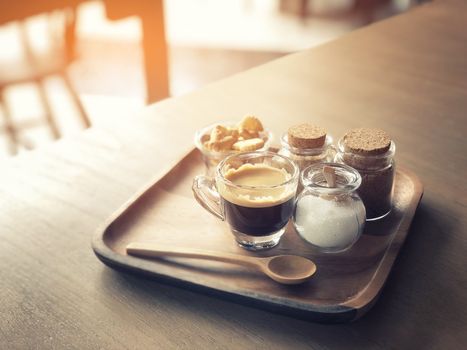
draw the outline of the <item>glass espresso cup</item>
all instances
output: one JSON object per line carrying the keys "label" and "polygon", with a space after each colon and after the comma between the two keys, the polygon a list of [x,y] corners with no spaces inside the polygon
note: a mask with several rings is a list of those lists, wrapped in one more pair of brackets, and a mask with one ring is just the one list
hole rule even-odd
{"label": "glass espresso cup", "polygon": [[226,158],[216,167],[215,178],[201,175],[194,178],[193,185],[193,192],[196,199],[204,208],[217,217],[227,222],[236,240],[241,247],[251,250],[259,250],[273,247],[277,244],[285,231],[285,227],[293,213],[299,174],[299,170],[295,163],[283,156],[270,152],[249,152],[232,155]]}

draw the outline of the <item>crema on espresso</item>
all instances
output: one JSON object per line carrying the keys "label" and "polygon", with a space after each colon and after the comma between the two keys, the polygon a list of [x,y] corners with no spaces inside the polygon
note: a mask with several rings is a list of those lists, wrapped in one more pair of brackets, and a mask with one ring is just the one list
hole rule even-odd
{"label": "crema on espresso", "polygon": [[279,230],[285,226],[293,211],[295,191],[295,187],[286,185],[290,177],[286,170],[273,167],[263,163],[255,164],[246,163],[235,169],[229,169],[224,174],[225,182],[218,182],[218,190],[222,200],[222,205],[226,220],[230,223],[233,229],[243,233],[255,236],[266,236]]}

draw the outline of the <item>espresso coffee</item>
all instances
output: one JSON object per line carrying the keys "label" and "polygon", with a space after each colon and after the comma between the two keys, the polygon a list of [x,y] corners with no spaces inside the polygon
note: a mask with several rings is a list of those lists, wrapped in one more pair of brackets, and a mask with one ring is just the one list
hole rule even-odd
{"label": "espresso coffee", "polygon": [[230,169],[224,174],[224,178],[234,185],[232,186],[221,186],[218,189],[221,196],[223,209],[226,221],[230,224],[231,228],[239,232],[253,236],[268,236],[282,229],[287,223],[293,212],[295,191],[290,190],[289,186],[281,186],[290,179],[290,175],[284,170],[272,167],[265,164],[244,164],[236,169]]}
{"label": "espresso coffee", "polygon": [[294,197],[285,202],[269,207],[247,207],[235,204],[223,199],[224,214],[226,219],[234,230],[253,236],[267,236],[278,231],[286,225],[293,212],[294,202]]}

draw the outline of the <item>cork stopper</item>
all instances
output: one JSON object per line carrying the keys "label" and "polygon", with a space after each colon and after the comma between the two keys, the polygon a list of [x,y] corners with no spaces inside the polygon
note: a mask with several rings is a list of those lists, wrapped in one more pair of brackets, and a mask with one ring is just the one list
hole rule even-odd
{"label": "cork stopper", "polygon": [[326,138],[326,131],[321,127],[306,123],[304,124],[297,125],[289,128],[288,133],[288,143],[294,147],[303,149],[318,148],[323,146],[325,142]]}
{"label": "cork stopper", "polygon": [[389,149],[391,144],[391,139],[389,135],[384,131],[380,129],[366,128],[358,128],[350,131],[344,135],[343,140],[345,149],[353,153],[365,155],[378,155],[386,153]]}

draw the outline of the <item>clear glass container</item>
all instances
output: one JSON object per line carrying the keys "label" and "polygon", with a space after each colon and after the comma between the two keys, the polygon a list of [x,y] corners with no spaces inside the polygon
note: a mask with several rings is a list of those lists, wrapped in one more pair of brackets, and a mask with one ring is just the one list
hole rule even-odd
{"label": "clear glass container", "polygon": [[358,191],[359,194],[362,199],[366,209],[367,217],[366,221],[371,221],[380,219],[388,215],[391,210],[394,184],[395,166],[394,156],[396,147],[392,140],[390,146],[387,152],[375,155],[370,155],[358,154],[346,149],[342,138],[338,143],[338,150],[335,159],[336,162],[346,164],[356,169],[360,174],[362,178],[362,183]]}
{"label": "clear glass container", "polygon": [[[214,176],[216,167],[222,160],[228,156],[235,154],[240,153],[239,151],[233,150],[220,151],[218,152],[210,150],[204,147],[203,143],[207,137],[208,139],[211,131],[215,126],[220,125],[227,127],[235,127],[238,123],[233,122],[229,121],[221,121],[198,130],[195,134],[194,140],[195,146],[199,149],[202,154],[203,160],[205,164],[206,168],[206,174],[210,176]],[[259,133],[259,137],[264,140],[264,145],[260,148],[254,151],[266,151],[269,149],[273,136],[272,132],[268,130],[264,130]]]}
{"label": "clear glass container", "polygon": [[332,144],[333,140],[331,136],[327,135],[323,146],[314,148],[298,148],[293,146],[289,144],[288,139],[288,134],[284,133],[281,138],[281,148],[278,153],[282,155],[287,157],[292,160],[298,165],[300,170],[304,169],[310,165],[321,162],[329,162],[333,161],[335,154],[335,149]]}
{"label": "clear glass container", "polygon": [[[227,222],[238,244],[243,248],[256,251],[271,248],[278,244],[293,213],[297,186],[299,179],[299,170],[296,164],[289,159],[272,152],[245,152],[232,155],[226,158],[217,166],[215,177],[201,175],[194,178],[192,189],[195,198],[201,206],[220,219]],[[238,177],[244,181],[237,182],[234,178],[240,174],[244,174]]]}
{"label": "clear glass container", "polygon": [[[341,252],[350,248],[359,238],[362,234],[365,222],[365,208],[362,201],[357,192],[361,182],[361,177],[358,171],[344,164],[330,163],[318,163],[305,168],[301,175],[301,182],[304,189],[297,197],[295,210],[293,216],[293,221],[296,231],[303,239],[323,252]],[[324,166],[332,167],[335,171],[336,187],[329,187],[323,173]]]}

